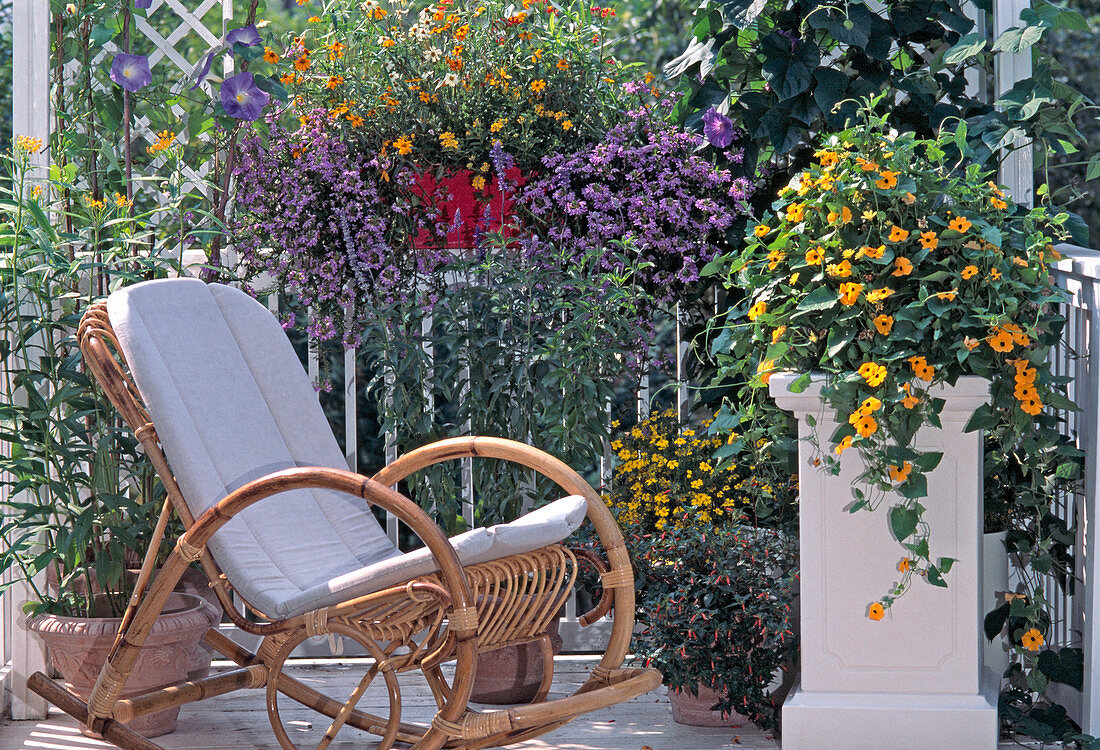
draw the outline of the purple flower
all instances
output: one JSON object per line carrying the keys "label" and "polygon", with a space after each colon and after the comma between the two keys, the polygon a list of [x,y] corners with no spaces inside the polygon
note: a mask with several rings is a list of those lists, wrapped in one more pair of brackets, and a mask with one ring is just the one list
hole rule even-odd
{"label": "purple flower", "polygon": [[252,72],[243,72],[229,78],[224,81],[221,88],[221,101],[226,114],[239,120],[253,121],[257,119],[271,97],[255,85]]}
{"label": "purple flower", "polygon": [[138,9],[149,9],[151,6],[152,0],[135,0],[134,7]]}
{"label": "purple flower", "polygon": [[733,140],[733,125],[731,120],[719,112],[712,106],[702,117],[704,124],[704,134],[710,144],[718,148],[726,148],[730,146]]}
{"label": "purple flower", "polygon": [[262,41],[255,25],[252,24],[230,31],[225,40],[227,45],[231,46],[237,42],[245,46],[253,46],[262,44]]}
{"label": "purple flower", "polygon": [[111,66],[110,79],[127,91],[135,92],[147,86],[153,80],[148,60],[145,56],[120,53],[115,56]]}

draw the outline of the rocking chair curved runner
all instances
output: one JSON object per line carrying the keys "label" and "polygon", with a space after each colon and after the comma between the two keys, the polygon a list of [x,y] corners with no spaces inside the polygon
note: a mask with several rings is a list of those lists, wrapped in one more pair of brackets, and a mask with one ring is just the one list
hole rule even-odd
{"label": "rocking chair curved runner", "polygon": [[[470,437],[443,440],[408,453],[369,478],[342,469],[343,458],[305,373],[277,321],[263,306],[237,289],[192,279],[150,281],[120,290],[85,313],[77,333],[86,364],[143,446],[168,493],[118,636],[87,702],[39,672],[27,680],[31,689],[119,747],[151,750],[160,747],[125,726],[135,716],[248,688],[265,688],[269,721],[282,748],[295,748],[279,711],[280,694],[332,719],[318,747],[326,748],[345,725],[379,736],[381,749],[402,741],[418,749],[497,747],[543,734],[585,712],[613,705],[656,688],[662,680],[655,670],[622,668],[633,628],[634,582],[624,541],[614,519],[595,491],[566,464],[528,445],[498,438]],[[434,463],[471,457],[517,462],[549,478],[569,496],[509,523],[448,538],[420,507],[393,489],[401,480]],[[205,642],[239,667],[219,674],[123,699],[120,695],[145,639],[185,569],[198,560],[231,621],[240,629],[263,638],[253,653],[211,628]],[[545,628],[567,598],[580,563],[592,564],[600,573],[604,594],[595,608],[580,619],[585,626],[615,609],[610,642],[598,666],[573,696],[547,701],[554,662]],[[528,705],[479,713],[468,707],[478,654],[522,642],[542,644],[544,672],[537,697]],[[330,633],[357,641],[374,660],[348,699],[331,698],[287,674],[283,668],[292,650],[309,637]],[[398,672],[421,671],[439,710],[428,726],[402,722]],[[424,542],[424,549],[402,554],[377,524],[371,504],[393,514]],[[561,542],[588,518],[606,551],[607,560],[567,548]],[[389,716],[375,716],[356,707],[370,684],[380,675],[389,696]],[[185,530],[155,578],[152,569],[171,513],[175,512]],[[231,593],[245,603],[247,615],[237,611]],[[440,665],[456,662],[450,682]]]}

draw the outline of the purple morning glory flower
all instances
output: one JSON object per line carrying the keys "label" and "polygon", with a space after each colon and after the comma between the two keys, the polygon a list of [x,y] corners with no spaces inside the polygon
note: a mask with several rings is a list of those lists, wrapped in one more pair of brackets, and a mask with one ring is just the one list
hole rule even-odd
{"label": "purple morning glory flower", "polygon": [[138,9],[149,9],[151,6],[152,0],[135,0],[134,7]]}
{"label": "purple morning glory flower", "polygon": [[225,41],[228,46],[239,43],[245,46],[253,46],[262,44],[261,38],[255,25],[251,24],[246,26],[230,31],[227,36]]}
{"label": "purple morning glory flower", "polygon": [[120,53],[114,57],[111,68],[110,75],[111,80],[127,91],[136,92],[151,83],[152,77],[148,59],[144,56]]}
{"label": "purple morning glory flower", "polygon": [[702,117],[704,124],[704,134],[710,144],[718,148],[726,148],[730,146],[733,140],[733,125],[731,120],[719,112],[712,106]]}
{"label": "purple morning glory flower", "polygon": [[221,101],[226,114],[239,120],[253,121],[257,119],[270,98],[269,94],[256,86],[251,72],[243,72],[226,79],[223,83],[221,89]]}

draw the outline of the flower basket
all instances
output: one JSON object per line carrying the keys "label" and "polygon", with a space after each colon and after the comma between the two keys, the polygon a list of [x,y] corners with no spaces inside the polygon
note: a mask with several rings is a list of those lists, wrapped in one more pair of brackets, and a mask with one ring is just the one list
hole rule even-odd
{"label": "flower basket", "polygon": [[[438,222],[448,228],[444,247],[456,249],[470,249],[476,247],[481,236],[505,228],[506,236],[515,236],[515,229],[510,227],[514,204],[512,192],[527,181],[515,166],[505,172],[505,192],[501,191],[500,182],[492,172],[485,174],[466,169],[451,172],[426,170],[418,173],[412,188],[413,195],[424,204],[434,205],[439,208]],[[421,228],[414,241],[414,247],[418,249],[439,246],[439,241],[431,236],[429,230]]]}
{"label": "flower basket", "polygon": [[869,748],[882,746],[881,728],[889,726],[894,737],[920,737],[920,747],[996,749],[998,733],[996,681],[982,682],[981,620],[983,443],[981,431],[963,431],[973,411],[989,400],[989,382],[979,377],[961,377],[954,386],[937,386],[933,396],[944,399],[940,428],[923,426],[914,440],[919,449],[943,452],[941,464],[927,474],[926,520],[936,531],[937,553],[955,558],[949,586],[914,586],[907,594],[903,611],[869,611],[867,603],[901,577],[898,545],[883,528],[883,514],[846,512],[863,466],[854,450],[839,457],[839,474],[828,473],[816,460],[813,435],[830,435],[837,427],[837,414],[821,396],[825,378],[816,375],[802,393],[790,391],[798,376],[779,372],[770,379],[770,393],[779,406],[797,416],[799,437],[801,600],[801,683],[783,706],[783,750],[826,747]]}

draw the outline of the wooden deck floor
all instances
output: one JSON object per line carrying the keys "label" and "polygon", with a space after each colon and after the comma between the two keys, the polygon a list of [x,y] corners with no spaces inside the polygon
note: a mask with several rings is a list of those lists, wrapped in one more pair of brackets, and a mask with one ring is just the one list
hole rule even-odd
{"label": "wooden deck floor", "polygon": [[[771,736],[748,722],[739,727],[721,728],[686,727],[673,722],[667,697],[663,689],[609,709],[588,714],[544,737],[513,746],[527,750],[554,748],[558,750],[717,750],[728,748],[743,750],[778,750],[778,746]],[[155,740],[169,750],[278,750],[265,712],[263,691],[243,691],[182,708],[178,730]],[[111,745],[81,735],[72,719],[55,710],[45,721],[14,722],[9,720],[0,721],[0,750],[91,750]],[[362,673],[359,664],[316,663],[295,668],[295,676],[314,686],[331,686],[334,695],[348,695]],[[415,675],[402,675],[401,686],[404,696],[405,720],[427,723],[436,709],[425,683]],[[307,709],[290,704],[286,709],[288,732],[303,747],[313,747],[328,723]],[[553,693],[570,693],[579,685],[595,662],[589,657],[559,657]],[[368,750],[376,746],[371,736],[346,728],[332,746],[336,750]],[[374,713],[387,714],[385,693],[372,685],[361,706]],[[1003,743],[1002,748],[1020,748],[1019,743]]]}

